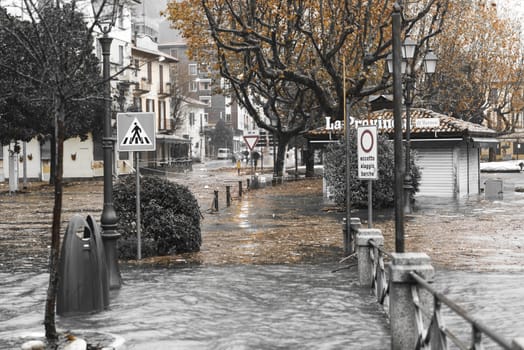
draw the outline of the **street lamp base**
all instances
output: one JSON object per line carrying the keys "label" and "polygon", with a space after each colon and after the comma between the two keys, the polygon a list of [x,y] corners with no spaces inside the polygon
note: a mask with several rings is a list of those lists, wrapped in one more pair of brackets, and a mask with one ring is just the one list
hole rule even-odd
{"label": "street lamp base", "polygon": [[412,212],[412,201],[411,197],[413,192],[413,187],[410,182],[405,181],[403,186],[404,194],[404,214],[411,214]]}

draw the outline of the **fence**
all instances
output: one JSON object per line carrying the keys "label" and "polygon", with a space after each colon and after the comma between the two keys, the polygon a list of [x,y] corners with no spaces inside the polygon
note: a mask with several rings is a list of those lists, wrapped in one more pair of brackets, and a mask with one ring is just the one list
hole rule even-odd
{"label": "fence", "polygon": [[[390,319],[391,331],[391,349],[396,350],[430,349],[437,350],[448,350],[452,344],[457,348],[465,350],[483,350],[483,335],[490,339],[502,349],[509,350],[524,350],[524,338],[516,338],[511,341],[504,339],[472,316],[451,300],[434,289],[431,285],[434,275],[434,269],[428,256],[423,253],[388,253],[383,248],[384,239],[380,230],[376,229],[362,229],[358,219],[352,218],[349,236],[347,240],[353,244],[348,250],[354,249],[358,262],[359,282],[361,286],[371,288],[376,296],[378,302],[383,306]],[[441,310],[443,305],[466,321],[471,325],[471,344],[467,344],[463,341],[450,329],[446,327]]]}

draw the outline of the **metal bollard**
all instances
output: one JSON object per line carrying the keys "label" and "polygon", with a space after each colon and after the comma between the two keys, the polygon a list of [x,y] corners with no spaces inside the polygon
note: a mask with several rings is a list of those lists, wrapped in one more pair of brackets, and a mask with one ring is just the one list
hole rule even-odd
{"label": "metal bollard", "polygon": [[226,203],[227,207],[230,207],[231,203],[231,198],[230,187],[232,186],[228,185],[226,187]]}
{"label": "metal bollard", "polygon": [[242,196],[242,181],[240,181],[242,180],[238,181],[238,186],[239,184],[238,188],[239,198],[243,197]]}
{"label": "metal bollard", "polygon": [[248,177],[247,182],[247,188],[249,192],[250,186],[250,180]]}
{"label": "metal bollard", "polygon": [[347,223],[346,218],[343,218],[342,221],[342,228],[343,240],[344,256],[348,256],[350,253],[351,255],[350,239],[347,227]]}
{"label": "metal bollard", "polygon": [[218,197],[218,192],[219,192],[218,190],[214,190],[214,210],[217,211],[219,210]]}

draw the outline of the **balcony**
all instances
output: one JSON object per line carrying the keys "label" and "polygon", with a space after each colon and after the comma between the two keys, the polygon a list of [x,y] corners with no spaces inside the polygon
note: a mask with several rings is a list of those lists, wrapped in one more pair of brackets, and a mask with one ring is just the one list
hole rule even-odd
{"label": "balcony", "polygon": [[151,91],[151,82],[148,81],[144,79],[143,79],[138,82],[135,83],[135,87],[134,91],[135,95],[140,95],[148,93]]}
{"label": "balcony", "polygon": [[172,95],[172,86],[170,82],[167,82],[169,83],[159,84],[159,86],[158,93],[159,97],[164,98]]}

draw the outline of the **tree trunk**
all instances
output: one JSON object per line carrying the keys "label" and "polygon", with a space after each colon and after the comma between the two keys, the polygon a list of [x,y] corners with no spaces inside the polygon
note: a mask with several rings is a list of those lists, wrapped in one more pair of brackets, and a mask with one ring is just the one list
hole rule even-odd
{"label": "tree trunk", "polygon": [[55,135],[54,139],[56,143],[56,152],[54,156],[56,163],[54,178],[54,202],[52,226],[50,259],[49,270],[49,282],[46,299],[45,314],[44,322],[46,339],[50,340],[56,340],[58,336],[56,329],[55,316],[57,292],[59,280],[58,271],[60,255],[60,233],[63,187],[63,156],[64,134],[64,120],[65,112],[63,106],[61,105],[55,108]]}
{"label": "tree trunk", "polygon": [[55,180],[56,166],[56,157],[57,153],[56,136],[54,133],[51,137],[51,143],[50,147],[51,155],[50,172],[49,183],[50,185],[54,185]]}
{"label": "tree trunk", "polygon": [[303,152],[304,158],[304,162],[306,166],[306,172],[305,174],[306,178],[314,177],[315,174],[314,169],[314,150],[312,146],[308,141],[307,149],[306,147]]}
{"label": "tree trunk", "polygon": [[290,138],[287,134],[279,133],[275,135],[276,137],[277,144],[276,165],[276,173],[277,177],[281,177],[284,175],[286,154],[287,145],[289,144]]}

